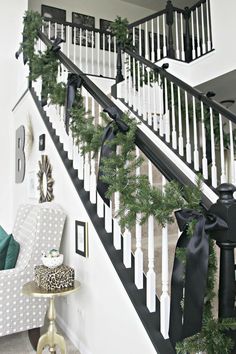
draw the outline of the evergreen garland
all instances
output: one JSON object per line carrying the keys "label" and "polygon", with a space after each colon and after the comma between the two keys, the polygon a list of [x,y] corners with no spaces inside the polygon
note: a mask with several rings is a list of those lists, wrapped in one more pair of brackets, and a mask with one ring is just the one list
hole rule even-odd
{"label": "evergreen garland", "polygon": [[[120,192],[120,209],[118,214],[120,218],[121,227],[132,228],[136,222],[137,214],[141,215],[140,224],[145,223],[150,215],[154,216],[158,223],[163,226],[173,221],[173,211],[180,208],[189,208],[201,211],[200,203],[201,197],[201,180],[199,179],[196,187],[192,188],[187,187],[183,188],[173,181],[167,184],[164,192],[150,185],[147,176],[142,175],[136,176],[136,168],[141,167],[142,158],[137,158],[135,152],[135,136],[137,128],[137,122],[124,113],[122,119],[130,129],[125,134],[119,131],[114,121],[113,128],[117,129],[115,139],[107,144],[111,144],[115,148],[119,147],[119,154],[113,153],[110,157],[102,161],[101,166],[103,173],[103,179],[109,186],[107,196],[111,198],[114,192]],[[235,319],[226,319],[219,321],[214,319],[212,310],[214,295],[214,285],[216,270],[216,258],[214,248],[214,241],[210,240],[208,276],[206,295],[203,318],[202,332],[177,344],[177,353],[205,351],[209,354],[229,354],[233,344],[232,340],[225,334],[224,330],[236,328]],[[28,11],[24,18],[24,40],[22,44],[23,49],[28,58],[31,69],[30,78],[35,81],[41,75],[44,83],[44,97],[50,96],[51,102],[55,104],[64,105],[66,94],[65,84],[56,82],[59,65],[56,54],[48,48],[45,52],[34,53],[34,47],[37,36],[37,31],[43,22],[39,14]],[[71,130],[76,143],[82,145],[82,154],[90,152],[97,153],[100,147],[103,133],[103,127],[95,124],[90,112],[86,112],[83,104],[83,100],[80,90],[76,96],[75,102],[71,110]],[[124,43],[128,33],[121,27],[122,21],[119,17],[117,21],[117,33],[120,37],[118,41]],[[181,261],[185,262],[186,254],[184,249],[178,249],[177,254]],[[188,233],[190,238],[195,226],[195,221],[188,224]],[[111,120],[104,113],[102,117],[105,123]]]}

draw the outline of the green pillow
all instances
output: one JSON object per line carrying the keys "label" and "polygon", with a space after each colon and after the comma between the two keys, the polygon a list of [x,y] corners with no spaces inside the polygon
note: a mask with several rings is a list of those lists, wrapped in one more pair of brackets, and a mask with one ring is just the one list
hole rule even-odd
{"label": "green pillow", "polygon": [[10,240],[11,236],[6,233],[4,229],[0,226],[0,270],[3,270],[5,265],[5,263],[8,247]]}
{"label": "green pillow", "polygon": [[4,269],[11,269],[15,267],[17,260],[20,248],[20,244],[16,241],[12,235],[10,235],[10,239],[7,251],[5,263]]}

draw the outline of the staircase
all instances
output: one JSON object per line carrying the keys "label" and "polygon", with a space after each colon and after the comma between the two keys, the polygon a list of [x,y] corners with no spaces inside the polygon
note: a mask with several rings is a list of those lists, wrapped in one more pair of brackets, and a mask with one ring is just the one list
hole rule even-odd
{"label": "staircase", "polygon": [[[145,160],[141,171],[137,169],[136,173],[147,174],[150,184],[162,190],[169,180],[178,180],[180,184],[193,186],[196,182],[197,172],[203,175],[202,201],[207,209],[217,200],[216,188],[221,183],[236,183],[234,153],[234,135],[236,116],[212,99],[209,94],[204,95],[167,72],[168,67],[160,67],[155,63],[160,59],[169,56],[173,59],[191,61],[212,50],[208,1],[200,1],[196,6],[188,10],[188,14],[168,5],[164,11],[130,25],[134,47],[138,48],[138,53],[128,49],[118,50],[117,40],[111,33],[94,30],[68,24],[57,24],[50,22],[40,31],[36,50],[42,50],[53,45],[50,39],[59,33],[64,40],[61,50],[57,52],[61,65],[57,80],[66,83],[68,73],[73,73],[82,79],[82,90],[86,110],[90,110],[97,124],[100,120],[99,114],[107,107],[114,107],[120,116],[127,110],[139,122],[136,139],[136,157],[142,155]],[[42,83],[40,77],[29,90],[75,188],[126,291],[158,354],[176,353],[169,339],[170,282],[175,246],[179,235],[176,223],[161,228],[151,216],[146,224],[141,225],[137,222],[134,230],[125,229],[122,235],[116,212],[119,208],[119,194],[115,195],[108,207],[97,192],[96,179],[98,168],[98,161],[89,152],[83,157],[70,132],[66,133],[64,123],[64,108],[50,105],[43,108],[41,102],[41,93]],[[113,97],[108,97],[93,83],[93,76],[113,80],[114,84],[111,90]],[[183,18],[187,21],[186,29],[187,33],[183,32]],[[117,80],[120,76],[123,65],[124,81]],[[85,35],[85,45],[81,46],[81,37]],[[165,33],[166,25],[168,29],[168,38]],[[190,48],[189,37],[193,41]],[[191,23],[191,36],[188,27]],[[195,42],[195,29],[198,38]],[[175,29],[173,42],[173,27]],[[93,46],[94,41],[99,45]]]}

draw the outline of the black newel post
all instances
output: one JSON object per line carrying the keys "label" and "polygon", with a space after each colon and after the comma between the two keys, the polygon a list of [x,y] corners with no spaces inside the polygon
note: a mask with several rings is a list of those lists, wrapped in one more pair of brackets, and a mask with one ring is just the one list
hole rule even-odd
{"label": "black newel post", "polygon": [[173,25],[173,6],[170,0],[167,1],[166,10],[166,22],[168,26],[168,46],[167,53],[169,58],[175,58],[175,54],[173,38],[173,33],[172,29]]}
{"label": "black newel post", "polygon": [[[219,193],[219,198],[216,204],[211,207],[209,211],[224,219],[227,223],[229,229],[222,231],[217,231],[212,235],[220,249],[220,268],[219,291],[218,295],[219,299],[219,306],[218,310],[219,318],[231,318],[236,317],[235,298],[236,294],[235,275],[235,269],[234,248],[236,248],[236,201],[232,195],[236,191],[236,187],[231,184],[221,184],[217,189]],[[233,339],[235,343],[234,349],[231,353],[236,354],[236,331],[230,331],[229,334]]]}
{"label": "black newel post", "polygon": [[116,84],[117,84],[122,81],[124,80],[124,78],[122,74],[122,55],[121,57],[122,49],[122,45],[119,43],[118,42],[117,49],[117,67]]}
{"label": "black newel post", "polygon": [[184,10],[185,28],[185,60],[186,62],[190,62],[192,58],[191,46],[190,37],[190,28],[189,24],[190,16],[190,9],[187,7],[186,6]]}

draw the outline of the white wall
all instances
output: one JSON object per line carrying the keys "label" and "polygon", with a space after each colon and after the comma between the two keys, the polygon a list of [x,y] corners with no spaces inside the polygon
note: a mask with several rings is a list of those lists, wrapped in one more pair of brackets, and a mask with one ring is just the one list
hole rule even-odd
{"label": "white wall", "polygon": [[[65,256],[65,263],[74,267],[76,272],[76,278],[81,281],[81,290],[76,294],[72,295],[65,300],[61,299],[57,303],[59,323],[78,347],[82,354],[152,354],[156,353],[133,307],[108,257],[92,224],[89,219],[81,201],[76,192],[60,158],[50,138],[47,133],[29,92],[14,112],[15,129],[22,124],[27,125],[27,116],[31,117],[34,135],[33,149],[26,162],[26,176],[24,182],[14,186],[14,210],[21,203],[32,201],[37,203],[37,199],[29,199],[27,193],[29,172],[38,171],[38,163],[41,154],[38,150],[38,138],[40,134],[46,133],[46,149],[43,153],[48,155],[53,168],[52,176],[55,181],[54,188],[55,201],[63,207],[67,215],[67,221],[61,249]],[[75,220],[88,221],[89,255],[87,259],[75,253],[75,233],[74,226]]]}
{"label": "white wall", "polygon": [[0,217],[0,224],[7,230],[11,230],[12,220],[11,212],[12,208],[12,187],[14,176],[14,159],[13,142],[14,138],[12,108],[20,94],[25,86],[26,81],[25,76],[21,76],[22,68],[22,63],[21,63],[15,59],[15,53],[21,40],[22,24],[22,17],[24,12],[27,7],[27,0],[12,0],[10,6],[8,1],[0,1],[0,22],[1,26],[0,35],[1,50],[0,61],[0,76],[1,80],[0,91],[0,174],[0,194],[1,198]]}
{"label": "white wall", "polygon": [[41,13],[41,4],[52,6],[63,9],[67,10],[66,15],[67,21],[71,22],[72,18],[72,12],[76,12],[87,15],[95,16],[95,26],[99,29],[99,19],[105,19],[113,21],[116,17],[118,15],[122,17],[126,17],[131,22],[135,20],[140,19],[154,12],[152,10],[148,9],[118,0],[82,0],[78,1],[74,0],[66,0],[68,1],[60,0],[29,0],[29,8],[40,13]]}

